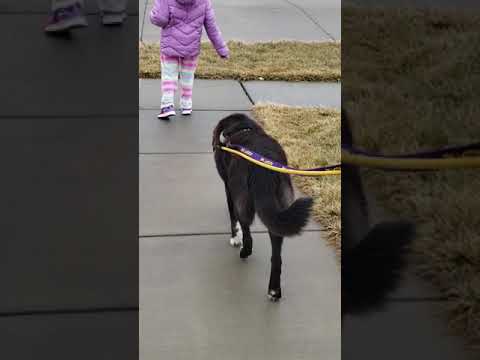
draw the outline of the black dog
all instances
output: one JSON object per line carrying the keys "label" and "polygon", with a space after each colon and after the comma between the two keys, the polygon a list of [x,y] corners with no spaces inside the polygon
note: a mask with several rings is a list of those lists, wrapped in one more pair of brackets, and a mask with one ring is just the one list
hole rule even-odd
{"label": "black dog", "polygon": [[[312,205],[312,198],[302,198],[294,201],[293,189],[289,175],[271,171],[253,164],[237,156],[221,150],[219,146],[231,144],[241,145],[270,159],[287,165],[286,155],[278,142],[266,134],[261,126],[244,114],[233,114],[220,121],[214,130],[212,143],[217,171],[224,182],[231,223],[231,245],[236,246],[242,245],[239,258],[245,259],[252,254],[252,240],[250,228],[256,213],[268,230],[272,248],[270,281],[268,288],[268,296],[273,301],[279,300],[281,296],[281,286],[280,281],[282,260],[281,253],[283,237],[293,236],[299,234],[308,221]],[[237,227],[239,222],[241,230]]]}
{"label": "black dog", "polygon": [[[358,168],[342,163],[342,181],[341,185],[342,197],[342,314],[364,312],[382,305],[388,293],[396,288],[405,266],[408,248],[414,235],[414,228],[412,224],[400,221],[380,223],[370,229],[369,224],[368,206]],[[342,123],[341,127],[342,145],[352,146],[352,137],[346,113],[342,109]]]}

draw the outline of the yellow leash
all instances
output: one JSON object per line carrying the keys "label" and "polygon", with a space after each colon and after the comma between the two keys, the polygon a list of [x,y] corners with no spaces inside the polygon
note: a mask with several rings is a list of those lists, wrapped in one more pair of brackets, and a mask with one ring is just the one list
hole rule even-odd
{"label": "yellow leash", "polygon": [[[343,163],[364,167],[393,170],[434,170],[449,169],[472,168],[480,168],[480,156],[473,156],[457,158],[412,158],[380,157],[356,154],[342,148],[341,155]],[[314,170],[309,171],[276,167],[257,160],[237,150],[227,147],[222,146],[221,149],[228,152],[236,155],[261,167],[277,172],[294,175],[309,176],[318,176],[341,175],[341,170],[322,170],[318,171]]]}
{"label": "yellow leash", "polygon": [[341,153],[342,162],[353,165],[373,168],[397,170],[432,170],[449,169],[472,168],[480,168],[480,157],[474,157],[448,158],[438,158],[434,159],[430,158],[401,158],[375,157],[364,155],[355,154],[343,149]]}
{"label": "yellow leash", "polygon": [[280,168],[274,167],[254,159],[246,155],[239,151],[226,147],[221,146],[222,151],[223,150],[239,156],[261,167],[274,171],[287,174],[307,176],[313,176],[336,175],[340,175],[342,170],[335,170],[313,171],[307,171],[291,169]]}

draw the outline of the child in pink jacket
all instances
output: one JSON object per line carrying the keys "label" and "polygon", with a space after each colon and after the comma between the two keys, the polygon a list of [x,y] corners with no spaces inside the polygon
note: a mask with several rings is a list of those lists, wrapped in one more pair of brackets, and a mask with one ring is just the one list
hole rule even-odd
{"label": "child in pink jacket", "polygon": [[222,37],[216,22],[211,0],[156,0],[150,15],[150,19],[153,24],[162,28],[161,37],[161,58],[162,90],[161,111],[157,118],[168,118],[175,115],[174,95],[180,81],[181,95],[180,104],[182,115],[188,115],[192,113],[192,91],[195,71],[200,50],[200,46],[203,27],[205,27],[208,36],[219,55],[223,58],[229,58],[229,50]]}

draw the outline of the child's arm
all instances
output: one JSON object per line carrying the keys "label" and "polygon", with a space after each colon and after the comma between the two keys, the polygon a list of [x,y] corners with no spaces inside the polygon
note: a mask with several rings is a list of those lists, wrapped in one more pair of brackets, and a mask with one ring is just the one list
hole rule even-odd
{"label": "child's arm", "polygon": [[229,50],[221,35],[221,33],[217,25],[213,8],[210,0],[207,0],[207,8],[204,25],[208,36],[213,45],[217,52],[221,57],[225,58],[229,57]]}
{"label": "child's arm", "polygon": [[155,0],[154,6],[153,7],[150,13],[150,19],[151,23],[162,28],[163,28],[168,25],[169,21],[169,13],[168,0]]}

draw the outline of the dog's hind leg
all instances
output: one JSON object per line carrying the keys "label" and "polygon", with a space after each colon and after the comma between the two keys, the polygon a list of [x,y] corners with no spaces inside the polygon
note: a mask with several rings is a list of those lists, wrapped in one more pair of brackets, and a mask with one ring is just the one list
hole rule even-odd
{"label": "dog's hind leg", "polygon": [[240,258],[245,259],[252,254],[253,242],[250,231],[250,226],[245,223],[240,222],[243,235],[242,238],[242,245],[240,253]]}
{"label": "dog's hind leg", "polygon": [[[240,253],[240,258],[244,259],[251,255],[252,251],[252,239],[250,231],[250,226],[253,222],[255,214],[255,210],[253,200],[248,191],[248,184],[246,176],[230,176],[227,185],[233,206],[235,216],[240,224],[241,228],[237,236],[242,238],[242,247]],[[237,167],[236,170],[247,173],[248,170]]]}
{"label": "dog's hind leg", "polygon": [[242,244],[242,231],[240,226],[236,215],[232,198],[227,184],[225,184],[225,189],[228,207],[231,224],[231,232],[230,245],[237,247]]}
{"label": "dog's hind leg", "polygon": [[242,247],[240,253],[240,258],[244,259],[252,254],[252,244],[253,242],[250,231],[250,225],[252,224],[255,214],[255,212],[252,201],[249,198],[249,194],[245,192],[241,192],[238,194],[233,196],[233,198],[236,214],[238,218],[241,228],[242,234]]}
{"label": "dog's hind leg", "polygon": [[278,301],[281,297],[281,276],[282,260],[281,256],[283,240],[283,237],[274,234],[270,232],[269,233],[271,241],[272,250],[271,263],[271,271],[269,284],[268,291],[268,296],[271,301]]}

